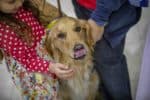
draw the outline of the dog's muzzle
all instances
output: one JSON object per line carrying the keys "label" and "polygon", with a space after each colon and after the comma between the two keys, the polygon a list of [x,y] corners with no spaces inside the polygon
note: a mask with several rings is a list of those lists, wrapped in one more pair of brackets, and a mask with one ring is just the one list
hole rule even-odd
{"label": "dog's muzzle", "polygon": [[85,45],[80,44],[76,44],[74,47],[74,59],[78,60],[83,59],[84,59],[85,55],[86,57],[87,52],[84,46]]}

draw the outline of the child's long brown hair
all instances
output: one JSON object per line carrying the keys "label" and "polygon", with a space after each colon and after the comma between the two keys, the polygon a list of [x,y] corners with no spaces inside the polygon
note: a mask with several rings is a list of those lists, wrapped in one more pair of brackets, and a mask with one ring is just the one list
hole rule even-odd
{"label": "child's long brown hair", "polygon": [[[10,14],[6,14],[2,12],[0,12],[0,22],[1,22],[10,26],[14,31],[17,35],[18,36],[24,41],[28,43],[27,44],[31,45],[29,44],[32,43],[32,38],[31,27],[30,27],[25,23],[16,19],[15,17]],[[28,1],[30,0],[25,0],[23,5],[25,9],[30,10],[32,11],[35,17],[38,16],[39,12],[38,9],[31,5],[32,4]],[[0,52],[0,60],[2,60],[3,56],[1,49]]]}

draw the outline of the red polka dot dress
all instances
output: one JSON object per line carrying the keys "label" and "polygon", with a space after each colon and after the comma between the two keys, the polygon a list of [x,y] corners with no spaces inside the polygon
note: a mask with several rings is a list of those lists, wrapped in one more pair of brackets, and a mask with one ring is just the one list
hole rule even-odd
{"label": "red polka dot dress", "polygon": [[15,16],[16,16],[16,18],[26,23],[32,28],[32,32],[34,37],[34,41],[32,45],[32,47],[26,46],[28,45],[24,42],[18,37],[17,36],[9,26],[4,25],[0,24],[0,48],[4,49],[4,52],[8,53],[9,55],[13,56],[13,58],[17,60],[25,66],[28,71],[36,72],[47,73],[49,72],[49,67],[48,69],[49,63],[49,62],[44,60],[41,58],[37,56],[35,48],[37,44],[41,39],[41,37],[45,34],[43,26],[40,25],[38,21],[34,18],[31,12],[28,12],[23,9],[19,10]]}
{"label": "red polka dot dress", "polygon": [[[44,27],[43,27],[33,15],[32,12],[26,10],[22,8],[14,15],[18,20],[19,20],[26,23],[32,30],[33,41],[32,46],[28,46],[27,43],[20,39],[16,34],[11,27],[0,22],[0,49],[4,52],[8,69],[12,76],[14,83],[19,87],[24,98],[32,97],[36,97],[36,99],[37,100],[39,100],[37,98],[50,98],[45,100],[49,100],[52,98],[56,98],[57,89],[57,85],[58,85],[56,81],[57,80],[52,77],[50,77],[50,73],[49,68],[50,61],[44,59],[38,56],[37,53],[36,48],[37,46],[40,42],[42,38],[42,37],[45,33]],[[36,95],[32,92],[34,92],[37,91]]]}

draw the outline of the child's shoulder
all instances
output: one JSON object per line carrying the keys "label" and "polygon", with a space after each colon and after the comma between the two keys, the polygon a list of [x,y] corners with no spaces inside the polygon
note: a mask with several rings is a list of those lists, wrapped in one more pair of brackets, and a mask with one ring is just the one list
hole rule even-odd
{"label": "child's shoulder", "polygon": [[17,12],[15,15],[15,16],[19,15],[22,16],[20,15],[24,16],[29,15],[33,15],[32,11],[23,7],[21,7]]}

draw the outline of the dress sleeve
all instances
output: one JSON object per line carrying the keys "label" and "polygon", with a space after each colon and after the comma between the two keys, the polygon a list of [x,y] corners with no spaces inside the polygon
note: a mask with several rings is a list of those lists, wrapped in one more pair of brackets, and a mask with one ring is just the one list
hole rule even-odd
{"label": "dress sleeve", "polygon": [[26,68],[28,71],[33,72],[38,72],[47,74],[51,74],[49,70],[49,66],[51,62],[43,59],[44,58],[42,58],[38,56],[36,51],[35,46],[33,46],[29,47],[27,44],[17,37],[15,33],[10,30],[6,27],[6,28],[1,27],[0,32],[0,48],[3,49],[4,52],[11,56]]}
{"label": "dress sleeve", "polygon": [[[24,52],[22,51],[22,54],[18,54],[21,53],[21,51],[16,52],[16,54],[12,54],[14,57],[15,58],[25,66],[28,71],[32,72],[47,73],[45,74],[50,73],[49,68],[50,62],[46,60],[45,60],[42,58],[41,58],[37,55],[35,50],[28,48],[29,49],[25,51],[27,52]],[[20,56],[21,55],[23,56]]]}

